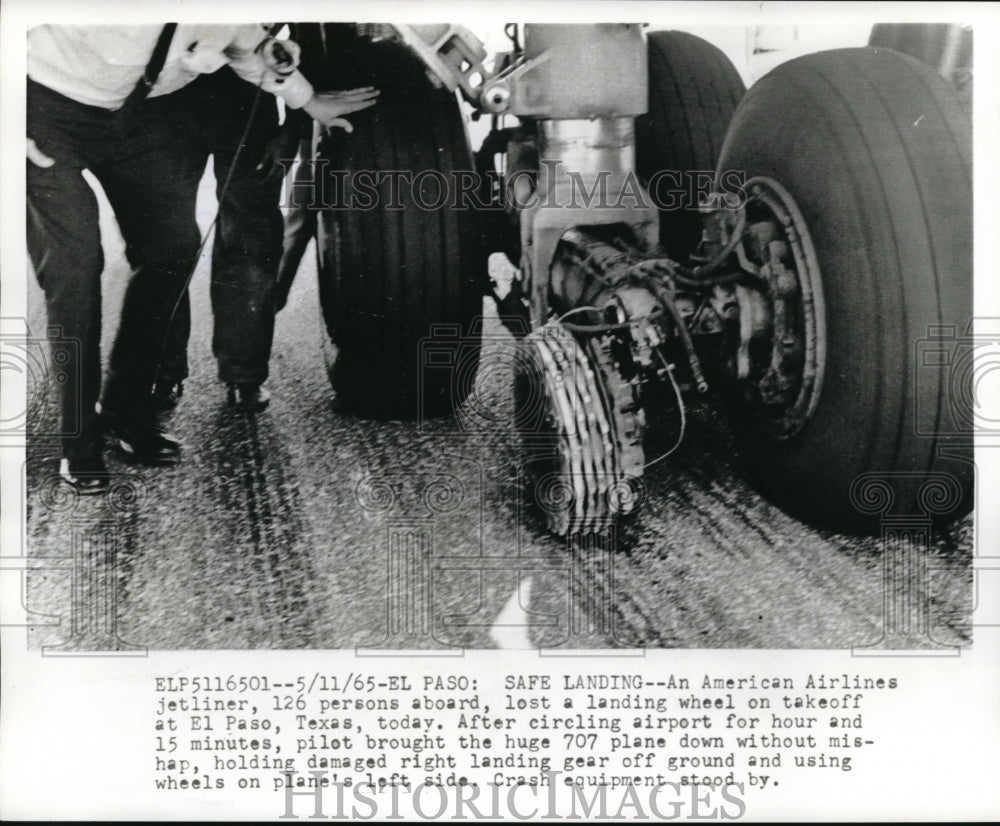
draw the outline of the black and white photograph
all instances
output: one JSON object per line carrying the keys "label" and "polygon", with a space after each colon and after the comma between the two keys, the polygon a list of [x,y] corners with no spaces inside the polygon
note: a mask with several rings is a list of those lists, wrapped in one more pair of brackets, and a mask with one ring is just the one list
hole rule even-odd
{"label": "black and white photograph", "polygon": [[[997,472],[1000,318],[994,274],[997,13],[986,4],[605,3],[421,4],[51,3],[9,2],[2,9],[2,534],[4,697],[0,808],[4,817],[75,819],[387,818],[444,819],[990,819],[999,815],[1000,715]],[[69,768],[86,802],[38,797]]]}

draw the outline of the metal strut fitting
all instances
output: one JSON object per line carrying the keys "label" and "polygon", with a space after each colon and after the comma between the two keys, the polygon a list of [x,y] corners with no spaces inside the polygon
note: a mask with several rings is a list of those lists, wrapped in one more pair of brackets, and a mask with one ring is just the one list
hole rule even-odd
{"label": "metal strut fitting", "polygon": [[[535,124],[538,153],[537,184],[530,200],[520,208],[521,284],[525,312],[536,332],[527,339],[529,374],[521,383],[535,388],[546,413],[547,440],[526,431],[525,442],[535,464],[548,470],[537,477],[536,497],[556,534],[602,531],[636,503],[632,480],[642,474],[644,417],[638,395],[638,383],[619,375],[612,336],[582,335],[572,322],[587,322],[584,316],[573,317],[583,292],[584,271],[567,273],[566,286],[573,299],[552,301],[561,290],[552,290],[559,242],[578,227],[630,226],[649,244],[656,244],[659,218],[649,199],[636,189],[634,118],[647,110],[647,74],[645,40],[638,24],[567,25],[526,25],[523,55],[509,70],[485,83],[481,100],[489,111],[510,113]],[[551,308],[570,314],[565,323],[547,322]]]}

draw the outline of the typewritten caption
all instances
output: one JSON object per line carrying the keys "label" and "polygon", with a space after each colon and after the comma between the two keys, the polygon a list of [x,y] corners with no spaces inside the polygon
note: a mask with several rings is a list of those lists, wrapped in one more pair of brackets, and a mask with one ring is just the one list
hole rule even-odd
{"label": "typewritten caption", "polygon": [[[420,816],[440,816],[467,801],[472,813],[513,807],[513,794],[529,793],[554,800],[575,793],[589,814],[622,814],[622,804],[651,817],[741,817],[746,811],[745,797],[790,785],[808,774],[843,774],[862,768],[881,743],[869,722],[902,686],[897,676],[850,673],[803,672],[790,675],[644,672],[641,668],[608,669],[603,673],[574,670],[485,674],[450,665],[430,673],[349,670],[295,674],[220,674],[155,677],[151,701],[150,756],[154,789],[161,793],[182,792],[209,795],[222,791],[253,790],[275,794],[275,814],[284,817],[372,817],[400,811],[400,795],[407,795]],[[441,796],[421,804],[420,794],[433,789]]]}

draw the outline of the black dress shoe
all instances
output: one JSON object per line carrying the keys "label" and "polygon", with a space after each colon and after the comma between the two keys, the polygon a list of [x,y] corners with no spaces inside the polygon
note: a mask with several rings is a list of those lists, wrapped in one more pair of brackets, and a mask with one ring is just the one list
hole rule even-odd
{"label": "black dress shoe", "polygon": [[159,412],[166,412],[175,408],[183,395],[183,381],[179,381],[164,384],[158,383],[155,388],[154,393],[155,403]]}
{"label": "black dress shoe", "polygon": [[81,495],[94,495],[103,493],[107,490],[109,483],[109,475],[101,455],[82,458],[71,458],[63,457],[60,462],[59,477]]}
{"label": "black dress shoe", "polygon": [[227,385],[227,401],[229,405],[234,406],[240,411],[249,413],[261,411],[269,405],[270,395],[268,391],[259,384],[249,383]]}
{"label": "black dress shoe", "polygon": [[106,433],[117,442],[124,452],[141,463],[153,465],[172,465],[180,462],[181,444],[175,437],[153,421],[142,419],[131,419],[102,410],[100,416],[102,425]]}

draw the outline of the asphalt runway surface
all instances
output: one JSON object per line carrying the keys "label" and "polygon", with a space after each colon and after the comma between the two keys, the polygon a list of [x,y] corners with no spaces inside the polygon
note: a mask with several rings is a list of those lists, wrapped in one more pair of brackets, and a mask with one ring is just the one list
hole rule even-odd
{"label": "asphalt runway surface", "polygon": [[[168,649],[346,648],[377,649],[546,648],[842,648],[883,644],[931,648],[969,644],[973,593],[971,516],[934,533],[913,552],[902,575],[884,571],[885,541],[817,531],[783,513],[749,487],[725,419],[707,402],[691,407],[686,441],[674,454],[648,471],[646,503],[605,547],[573,546],[547,533],[519,470],[523,457],[514,427],[509,336],[484,302],[486,343],[473,397],[456,418],[384,422],[356,418],[340,408],[324,372],[314,256],[310,247],[286,308],[278,315],[270,382],[272,406],[254,417],[232,411],[215,376],[208,291],[209,243],[192,284],[191,378],[169,425],[185,444],[182,464],[164,469],[137,468],[110,444],[105,454],[118,482],[107,496],[75,500],[53,483],[59,451],[44,439],[30,438],[27,452],[26,603],[38,624],[28,630],[31,645]],[[114,220],[105,208],[105,354],[111,341],[128,270]],[[54,405],[36,386],[33,420],[39,433],[53,427]],[[31,277],[28,321],[33,333],[46,329],[41,293]],[[215,209],[210,179],[203,185],[199,219],[206,228]]]}

